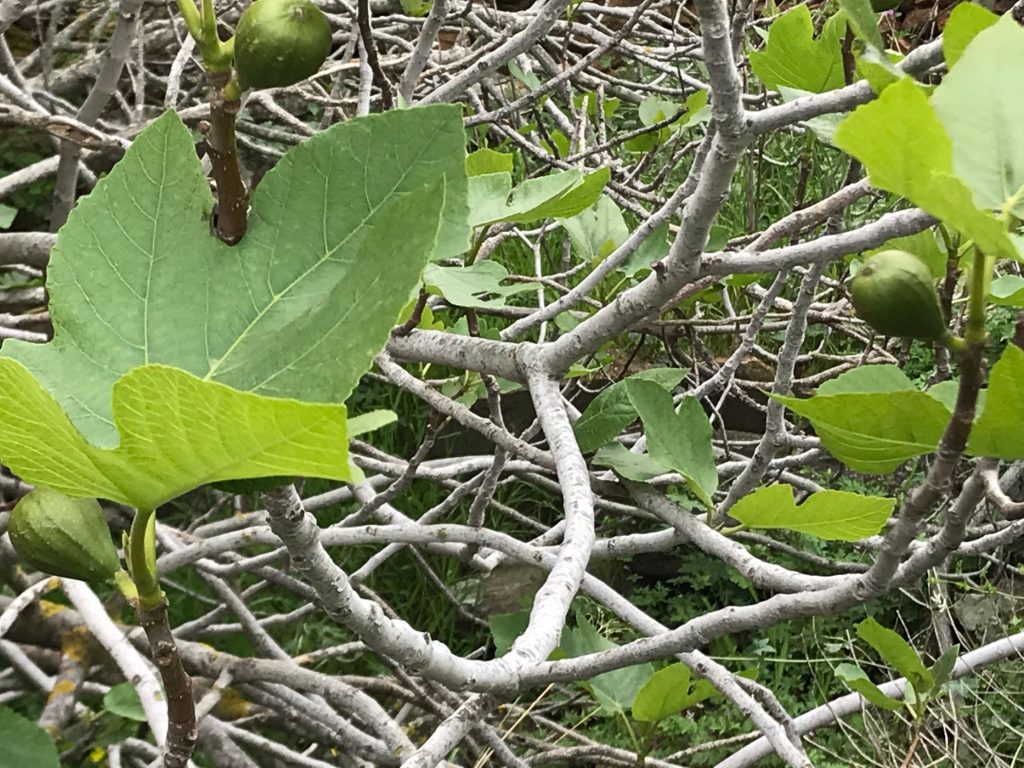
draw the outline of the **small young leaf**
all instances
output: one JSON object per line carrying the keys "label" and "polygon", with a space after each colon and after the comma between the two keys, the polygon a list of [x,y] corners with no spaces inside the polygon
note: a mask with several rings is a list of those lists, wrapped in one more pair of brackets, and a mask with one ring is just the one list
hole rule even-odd
{"label": "small young leaf", "polygon": [[10,227],[18,213],[18,209],[2,203],[0,203],[0,229],[6,229]]}
{"label": "small young leaf", "polygon": [[107,711],[124,718],[141,722],[145,722],[147,717],[135,688],[129,683],[125,682],[114,686],[106,693],[103,699],[104,706]]}
{"label": "small young leaf", "polygon": [[920,694],[929,692],[934,687],[934,679],[931,673],[924,665],[917,651],[897,633],[881,625],[874,618],[870,617],[857,624],[857,634],[871,646],[882,658],[887,663],[913,684],[916,692]]}
{"label": "small young leaf", "polygon": [[783,529],[792,530],[830,540],[855,541],[879,533],[888,519],[895,505],[895,499],[861,495],[843,491],[826,490],[812,494],[799,506],[795,505],[792,486],[779,484],[760,488],[739,500],[729,511],[730,515],[751,529]]}
{"label": "small young leaf", "polygon": [[575,253],[587,261],[597,261],[607,256],[625,241],[629,235],[629,231],[619,207],[607,196],[602,195],[594,205],[570,218],[565,218],[560,221],[568,233]]}
{"label": "small young leaf", "polygon": [[643,722],[657,722],[681,711],[686,701],[690,686],[691,674],[690,669],[682,663],[675,663],[661,669],[654,673],[638,692],[632,704],[632,715],[635,720]]}
{"label": "small young leaf", "polygon": [[507,297],[537,289],[537,284],[529,282],[503,285],[509,274],[505,267],[493,260],[483,260],[466,267],[444,267],[433,264],[427,266],[423,274],[423,279],[427,289],[443,296],[447,302],[454,306],[473,308],[491,308],[505,306]]}
{"label": "small young leaf", "polygon": [[[651,663],[644,663],[601,674],[587,680],[586,684],[605,711],[613,714],[624,711],[631,706],[638,692],[655,671]],[[588,620],[578,613],[576,628],[566,628],[562,634],[561,648],[569,657],[573,657],[618,647],[616,643],[603,636]]]}
{"label": "small young leaf", "polygon": [[603,168],[585,175],[575,169],[557,172],[525,181],[513,190],[511,174],[507,173],[491,173],[469,177],[469,223],[473,228],[504,222],[527,224],[550,218],[572,217],[594,204],[610,177],[610,169]]}
{"label": "small young leaf", "polygon": [[45,731],[30,720],[5,707],[0,708],[0,768],[60,768],[58,753],[52,739]]}
{"label": "small young leaf", "polygon": [[690,489],[705,506],[711,507],[711,497],[718,485],[718,478],[711,441],[712,431],[709,420],[698,402],[692,397],[684,398],[677,413],[674,409],[671,395],[656,383],[640,380],[627,380],[629,398],[644,424],[650,457],[656,462],[669,467],[685,477]]}
{"label": "small young leaf", "polygon": [[588,453],[612,441],[621,431],[638,418],[636,410],[629,399],[626,382],[634,380],[643,380],[655,382],[669,391],[677,386],[687,373],[687,369],[673,368],[656,368],[639,372],[622,381],[614,383],[604,389],[590,404],[573,426],[581,451]]}
{"label": "small young leaf", "polygon": [[491,615],[487,620],[495,647],[496,658],[505,655],[522,632],[527,628],[529,621],[529,610],[519,610],[511,613]]}
{"label": "small young leaf", "polygon": [[854,664],[842,663],[835,668],[835,675],[839,678],[852,690],[862,695],[866,700],[875,705],[890,711],[897,711],[903,707],[903,702],[885,695],[867,676],[865,672]]}
{"label": "small young leaf", "polygon": [[623,477],[638,482],[645,482],[661,475],[668,474],[671,470],[655,461],[646,453],[633,453],[620,443],[612,442],[598,450],[594,456],[593,461],[594,465],[610,468]]}
{"label": "small young leaf", "polygon": [[842,87],[844,80],[840,39],[844,22],[839,16],[833,17],[826,25],[819,39],[813,37],[813,23],[808,5],[800,4],[782,14],[771,25],[765,50],[752,52],[749,56],[750,65],[755,74],[769,88],[785,86],[815,93],[820,93]]}
{"label": "small young leaf", "polygon": [[960,646],[955,644],[948,647],[939,658],[932,666],[930,670],[934,680],[934,687],[936,691],[942,688],[950,679],[955,668],[959,656]]}

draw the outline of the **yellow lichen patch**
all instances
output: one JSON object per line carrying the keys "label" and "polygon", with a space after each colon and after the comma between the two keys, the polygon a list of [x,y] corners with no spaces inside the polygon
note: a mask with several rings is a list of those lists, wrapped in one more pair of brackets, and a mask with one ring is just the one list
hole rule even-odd
{"label": "yellow lichen patch", "polygon": [[86,627],[79,625],[66,632],[63,637],[62,650],[65,656],[76,662],[83,663],[87,662],[90,654],[89,643],[89,635]]}
{"label": "yellow lichen patch", "polygon": [[44,618],[48,618],[66,610],[66,606],[46,600],[39,600],[39,606]]}
{"label": "yellow lichen patch", "polygon": [[249,715],[250,711],[251,705],[238,691],[232,688],[226,688],[223,693],[215,709],[216,714],[226,719],[238,719]]}
{"label": "yellow lichen patch", "polygon": [[75,685],[71,680],[65,679],[59,679],[55,684],[48,697],[48,701],[51,701],[60,696],[67,695],[73,693],[75,689]]}

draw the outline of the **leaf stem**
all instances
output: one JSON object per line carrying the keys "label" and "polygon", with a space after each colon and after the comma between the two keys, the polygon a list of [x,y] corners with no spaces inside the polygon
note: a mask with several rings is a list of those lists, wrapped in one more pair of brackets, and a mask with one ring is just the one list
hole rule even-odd
{"label": "leaf stem", "polygon": [[159,584],[156,568],[155,541],[155,510],[141,510],[137,511],[130,530],[126,558],[130,575],[138,591],[138,602],[141,610],[150,610],[163,603],[164,596]]}
{"label": "leaf stem", "polygon": [[971,280],[969,295],[968,315],[965,333],[965,341],[969,344],[985,344],[987,333],[985,325],[986,295],[986,287],[988,283],[988,273],[991,267],[991,263],[979,249],[975,248],[970,278]]}
{"label": "leaf stem", "polygon": [[217,33],[215,12],[212,0],[201,0],[201,9],[196,6],[194,0],[177,0],[177,5],[191,37],[196,41],[201,53],[205,69],[209,72],[229,72],[232,66],[233,54],[233,38],[226,42],[221,41]]}

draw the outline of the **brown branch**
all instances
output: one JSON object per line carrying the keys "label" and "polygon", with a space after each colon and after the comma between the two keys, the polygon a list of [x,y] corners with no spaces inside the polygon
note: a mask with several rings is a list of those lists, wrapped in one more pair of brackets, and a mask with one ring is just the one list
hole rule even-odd
{"label": "brown branch", "polygon": [[211,174],[216,184],[217,204],[216,232],[219,239],[229,245],[237,244],[246,233],[249,202],[249,194],[242,179],[238,159],[235,132],[236,119],[240,106],[240,98],[225,99],[224,88],[231,73],[210,73],[213,94],[211,98],[211,121],[205,128],[206,150],[211,162]]}
{"label": "brown branch", "polygon": [[373,79],[381,92],[382,111],[387,111],[394,108],[394,103],[390,85],[380,65],[373,37],[369,0],[358,0],[358,17],[357,21],[360,35],[368,64],[373,73]]}
{"label": "brown branch", "polygon": [[150,654],[161,676],[168,701],[168,729],[163,768],[185,768],[194,749],[197,738],[197,726],[191,679],[185,671],[169,624],[166,601],[162,601],[156,608],[148,609],[137,606],[136,611],[139,622],[146,634],[150,647]]}

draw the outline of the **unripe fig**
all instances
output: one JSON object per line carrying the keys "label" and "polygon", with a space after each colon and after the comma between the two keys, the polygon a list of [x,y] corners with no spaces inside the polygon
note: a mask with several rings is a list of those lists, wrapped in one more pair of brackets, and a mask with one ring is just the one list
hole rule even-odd
{"label": "unripe fig", "polygon": [[32,567],[55,576],[92,581],[110,580],[120,568],[119,558],[112,542],[107,522],[99,504],[95,499],[74,499],[54,490],[39,487],[20,499],[11,514],[8,531],[13,546],[22,559]]}
{"label": "unripe fig", "polygon": [[309,0],[257,0],[242,13],[234,38],[235,64],[241,88],[264,88],[289,86],[317,72],[329,53],[331,44],[331,32],[329,23],[323,12]]}
{"label": "unripe fig", "polygon": [[852,301],[858,315],[882,335],[940,341],[949,334],[940,306],[938,297],[930,270],[920,259],[907,251],[890,250],[877,253],[864,264],[850,283]]}

